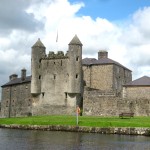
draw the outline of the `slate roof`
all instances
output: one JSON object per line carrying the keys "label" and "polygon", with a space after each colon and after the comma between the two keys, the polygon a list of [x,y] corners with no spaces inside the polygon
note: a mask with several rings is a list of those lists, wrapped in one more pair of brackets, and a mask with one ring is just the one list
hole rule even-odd
{"label": "slate roof", "polygon": [[146,76],[144,76],[140,78],[130,82],[124,85],[125,87],[130,86],[150,86],[150,77]]}
{"label": "slate roof", "polygon": [[107,58],[101,58],[98,60],[94,58],[84,58],[82,61],[82,65],[86,66],[97,65],[101,65],[114,64],[122,67],[130,71],[132,71],[121,64],[111,59]]}
{"label": "slate roof", "polygon": [[25,83],[31,82],[31,76],[27,76],[25,80],[22,81],[21,78],[17,78],[13,80],[12,80],[5,84],[0,87],[4,87],[14,85]]}
{"label": "slate roof", "polygon": [[69,44],[70,45],[75,45],[73,44],[81,45],[82,45],[82,44],[78,37],[76,36],[78,35],[75,35]]}
{"label": "slate roof", "polygon": [[41,42],[40,37],[37,41],[32,47],[45,47],[43,43]]}

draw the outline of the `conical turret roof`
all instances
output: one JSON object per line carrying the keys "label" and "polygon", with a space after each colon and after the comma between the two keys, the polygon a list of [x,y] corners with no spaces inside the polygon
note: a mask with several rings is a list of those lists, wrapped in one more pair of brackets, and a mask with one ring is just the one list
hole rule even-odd
{"label": "conical turret roof", "polygon": [[44,44],[41,42],[40,38],[38,38],[37,42],[31,47],[44,47],[45,48]]}
{"label": "conical turret roof", "polygon": [[76,36],[78,35],[75,35],[69,44],[70,45],[82,45],[82,44],[78,37]]}

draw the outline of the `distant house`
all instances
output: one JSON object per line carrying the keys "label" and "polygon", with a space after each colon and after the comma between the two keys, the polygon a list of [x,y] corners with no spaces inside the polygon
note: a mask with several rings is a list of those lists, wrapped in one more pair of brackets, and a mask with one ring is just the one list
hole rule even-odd
{"label": "distant house", "polygon": [[124,85],[123,86],[123,98],[134,99],[142,99],[142,98],[146,99],[150,99],[150,77],[146,76],[144,76],[140,78],[130,82]]}

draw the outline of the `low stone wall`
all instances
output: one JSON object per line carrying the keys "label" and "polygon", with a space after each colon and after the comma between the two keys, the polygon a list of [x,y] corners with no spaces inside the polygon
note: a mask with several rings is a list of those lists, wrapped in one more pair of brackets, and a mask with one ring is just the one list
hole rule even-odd
{"label": "low stone wall", "polygon": [[86,116],[118,116],[120,113],[125,112],[133,112],[134,114],[134,116],[150,116],[150,99],[131,99],[118,97],[109,95],[104,95],[106,96],[99,95],[99,93],[95,94],[96,91],[86,91],[84,92],[83,101],[83,115]]}
{"label": "low stone wall", "polygon": [[139,128],[135,127],[137,128],[121,127],[108,128],[92,127],[76,126],[68,126],[56,125],[58,126],[50,125],[18,125],[12,124],[14,125],[0,125],[0,128],[4,128],[17,129],[32,130],[36,130],[51,131],[59,131],[76,132],[81,132],[92,133],[109,134],[113,134],[130,135],[139,135],[150,136],[150,128]]}

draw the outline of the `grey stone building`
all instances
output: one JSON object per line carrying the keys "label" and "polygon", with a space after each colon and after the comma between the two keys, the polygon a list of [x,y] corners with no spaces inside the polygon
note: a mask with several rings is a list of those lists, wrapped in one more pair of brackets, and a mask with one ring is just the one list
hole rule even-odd
{"label": "grey stone building", "polygon": [[92,58],[86,58],[82,59],[82,44],[78,37],[75,35],[68,46],[68,50],[66,53],[59,51],[55,54],[52,50],[46,55],[46,48],[40,40],[40,39],[32,46],[31,59],[31,70],[32,76],[26,76],[26,69],[21,69],[21,77],[19,77],[15,74],[11,75],[8,83],[2,85],[1,117],[29,116],[31,115],[64,114],[71,115],[75,114],[75,109],[78,104],[83,111],[83,115],[102,116],[118,116],[119,113],[124,112],[133,112],[137,115],[145,115],[149,117],[150,113],[149,109],[150,105],[149,95],[150,97],[150,81],[149,77],[144,77],[135,81],[132,81],[132,71],[121,64],[109,58],[108,57],[108,51],[98,51],[98,59]]}
{"label": "grey stone building", "polygon": [[27,70],[23,69],[21,71],[21,76],[19,79],[18,76],[16,74],[12,74],[8,83],[4,84],[2,87],[2,93],[1,110],[1,117],[5,117],[22,116],[27,116],[31,115],[32,109],[32,101],[30,92],[31,90],[31,76],[26,76],[26,71]]}
{"label": "grey stone building", "polygon": [[2,86],[2,99],[1,116],[4,117],[22,116],[33,115],[59,114],[69,114],[71,115],[75,113],[76,105],[82,106],[83,95],[82,84],[83,77],[82,76],[82,44],[76,34],[69,44],[68,49],[65,55],[61,50],[56,55],[54,52],[50,51],[48,55],[46,55],[45,50],[46,49],[42,42],[38,38],[38,41],[32,46],[31,61],[31,67],[32,77],[26,77],[26,71],[24,68],[22,71],[21,78],[18,78],[17,75],[11,75],[9,82]]}
{"label": "grey stone building", "polygon": [[102,92],[107,93],[105,92],[113,93],[119,95],[123,94],[122,93],[122,85],[132,81],[132,71],[119,63],[109,58],[108,57],[108,52],[106,51],[99,51],[98,54],[98,59],[92,58],[87,58],[83,59],[83,65],[84,81],[86,81],[86,87],[88,88],[100,90]]}
{"label": "grey stone building", "polygon": [[67,53],[65,55],[62,51],[58,51],[57,55],[53,53],[55,52],[50,51],[48,55],[46,55],[44,46],[39,39],[32,47],[32,55],[31,68],[32,72],[31,89],[31,93],[33,98],[32,113],[33,115],[48,114],[73,114],[75,111],[76,105],[80,105],[82,108],[81,104],[82,96],[82,44],[76,35],[74,37],[69,44]]}

